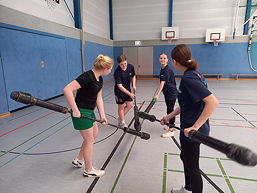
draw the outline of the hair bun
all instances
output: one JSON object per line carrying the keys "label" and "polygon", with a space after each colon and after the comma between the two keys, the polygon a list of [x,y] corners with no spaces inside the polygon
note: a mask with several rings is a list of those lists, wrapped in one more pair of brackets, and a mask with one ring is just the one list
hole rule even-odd
{"label": "hair bun", "polygon": [[105,60],[104,55],[100,54],[101,55],[98,55],[97,59],[100,60],[104,60],[104,58]]}

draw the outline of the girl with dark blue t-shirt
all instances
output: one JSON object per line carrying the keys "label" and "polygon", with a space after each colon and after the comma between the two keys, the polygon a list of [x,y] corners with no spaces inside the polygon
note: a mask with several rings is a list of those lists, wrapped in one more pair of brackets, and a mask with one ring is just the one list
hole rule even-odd
{"label": "girl with dark blue t-shirt", "polygon": [[179,190],[173,190],[170,192],[177,193],[185,193],[189,192],[196,193],[202,193],[203,188],[203,184],[200,171],[199,165],[200,147],[200,143],[195,142],[189,139],[188,136],[190,130],[197,130],[205,135],[209,135],[210,128],[209,123],[209,118],[214,111],[218,104],[218,101],[214,95],[208,90],[207,85],[202,75],[197,71],[198,63],[192,59],[192,53],[190,48],[186,44],[182,44],[176,46],[172,51],[171,55],[172,59],[172,63],[174,67],[183,73],[178,92],[178,98],[179,106],[172,112],[166,116],[162,118],[161,123],[165,123],[180,113],[180,122],[181,130],[180,134],[181,152],[180,157],[183,163],[184,167],[185,183],[185,187],[183,187]]}
{"label": "girl with dark blue t-shirt", "polygon": [[136,76],[133,64],[129,64],[128,65],[127,60],[125,55],[121,55],[117,57],[118,66],[115,70],[114,74],[115,84],[114,89],[116,104],[118,104],[118,125],[123,128],[127,126],[125,122],[125,116],[133,106],[133,99],[135,98],[135,94],[132,92],[131,87],[131,82],[132,84],[132,88],[135,92],[136,88]]}
{"label": "girl with dark blue t-shirt", "polygon": [[[159,88],[154,98],[157,100],[159,100],[160,93],[163,92],[166,106],[167,112],[167,114],[171,113],[174,109],[175,101],[176,103],[177,94],[177,90],[176,85],[175,76],[172,70],[168,64],[168,58],[167,54],[163,53],[159,55],[159,61],[161,65],[160,76],[160,81]],[[174,136],[174,129],[173,127],[169,127],[167,132],[162,134],[161,137],[167,138],[173,136]],[[173,118],[169,120],[169,122],[171,125],[175,125],[175,117],[173,117]]]}

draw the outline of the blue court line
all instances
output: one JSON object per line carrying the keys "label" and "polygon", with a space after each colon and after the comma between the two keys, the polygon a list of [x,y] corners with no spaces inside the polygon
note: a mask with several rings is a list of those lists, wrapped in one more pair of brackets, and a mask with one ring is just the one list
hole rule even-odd
{"label": "blue court line", "polygon": [[70,121],[68,124],[67,122],[67,124],[63,126],[59,129],[54,132],[41,140],[25,150],[18,155],[11,159],[1,165],[0,164],[0,168],[1,168],[13,161],[22,155],[36,146],[47,139],[61,130],[71,123]]}

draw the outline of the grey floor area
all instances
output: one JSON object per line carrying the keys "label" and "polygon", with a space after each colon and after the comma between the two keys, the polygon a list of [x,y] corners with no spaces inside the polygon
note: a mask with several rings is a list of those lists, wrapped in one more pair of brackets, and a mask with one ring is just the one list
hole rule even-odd
{"label": "grey floor area", "polygon": [[[69,115],[55,112],[36,106],[33,106],[14,112],[8,117],[0,120],[0,193],[83,193],[87,192],[100,193],[161,193],[170,192],[171,188],[179,188],[184,185],[183,169],[179,154],[179,134],[177,130],[174,138],[163,139],[160,136],[166,129],[157,122],[142,121],[142,131],[151,134],[150,140],[143,140],[113,127],[99,125],[100,131],[94,146],[94,165],[99,168],[105,168],[107,174],[99,179],[83,178],[83,169],[74,168],[71,163],[79,151],[82,139],[78,132],[74,130]],[[226,142],[239,144],[249,148],[257,153],[257,80],[208,80],[209,89],[216,95],[220,103],[217,109],[210,119],[211,127],[211,136]],[[224,154],[205,145],[201,145],[201,157],[200,161],[201,169],[214,185],[204,178],[204,193],[211,193],[219,192],[213,187],[215,186],[227,193],[257,193],[257,167],[247,167],[230,160]],[[143,112],[149,104],[158,86],[158,79],[151,80],[137,80],[137,104]],[[104,84],[103,95],[106,114],[109,122],[116,125],[117,107],[114,100],[113,87],[113,80]],[[162,118],[166,111],[163,95],[158,102],[154,105],[150,112],[158,118]],[[67,104],[63,96],[50,100],[57,104],[66,106]],[[133,128],[131,121],[133,117],[132,109],[126,117],[126,121]],[[176,121],[179,127],[179,116]]]}

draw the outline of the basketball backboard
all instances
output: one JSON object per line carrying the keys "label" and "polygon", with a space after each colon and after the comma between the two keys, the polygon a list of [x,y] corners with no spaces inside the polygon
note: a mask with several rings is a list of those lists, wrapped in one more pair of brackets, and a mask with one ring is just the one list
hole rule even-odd
{"label": "basketball backboard", "polygon": [[207,29],[206,30],[206,37],[205,41],[208,42],[220,42],[225,41],[225,29],[221,28],[209,28]]}
{"label": "basketball backboard", "polygon": [[162,35],[161,39],[164,40],[175,39],[179,39],[179,28],[177,27],[162,27]]}

